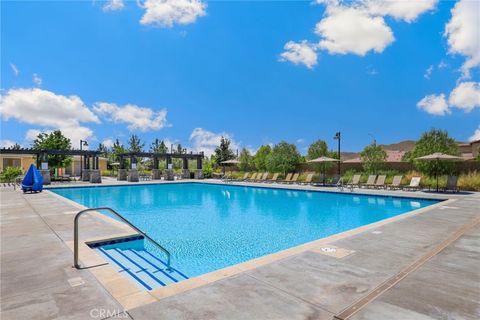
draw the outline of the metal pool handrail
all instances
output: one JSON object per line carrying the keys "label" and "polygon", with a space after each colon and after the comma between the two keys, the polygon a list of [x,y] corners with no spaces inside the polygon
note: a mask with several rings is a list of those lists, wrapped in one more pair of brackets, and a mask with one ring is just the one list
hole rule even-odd
{"label": "metal pool handrail", "polygon": [[107,207],[100,207],[96,208],[90,208],[80,211],[75,215],[74,222],[74,267],[78,269],[81,267],[78,263],[78,252],[79,254],[78,245],[78,231],[79,219],[82,214],[91,211],[95,211],[106,210],[110,212],[116,216],[133,229],[139,233],[152,243],[167,255],[167,270],[170,270],[171,255],[170,252],[154,240],[145,233],[131,223],[121,215],[117,212],[111,208]]}

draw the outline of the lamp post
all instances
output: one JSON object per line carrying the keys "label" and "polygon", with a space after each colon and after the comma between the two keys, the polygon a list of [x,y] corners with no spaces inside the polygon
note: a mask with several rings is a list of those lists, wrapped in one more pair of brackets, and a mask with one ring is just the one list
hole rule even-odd
{"label": "lamp post", "polygon": [[339,159],[337,166],[337,172],[340,177],[341,171],[341,148],[341,132],[339,131],[338,133],[337,131],[333,139],[336,140],[338,140],[338,161]]}
{"label": "lamp post", "polygon": [[[87,147],[88,146],[88,142],[84,140],[80,140],[80,151],[84,150],[83,149],[83,146]],[[82,179],[83,163],[83,158],[84,157],[80,156],[80,179]]]}

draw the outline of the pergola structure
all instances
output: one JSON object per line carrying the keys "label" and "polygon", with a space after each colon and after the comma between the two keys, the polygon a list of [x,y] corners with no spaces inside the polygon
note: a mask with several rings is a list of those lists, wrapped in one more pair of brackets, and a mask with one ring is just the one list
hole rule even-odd
{"label": "pergola structure", "polygon": [[0,148],[0,154],[6,154],[21,155],[30,154],[37,157],[37,164],[40,163],[40,171],[44,179],[44,184],[51,184],[50,172],[48,166],[48,156],[51,155],[74,156],[79,156],[83,157],[82,166],[82,181],[89,181],[93,183],[101,183],[101,177],[99,169],[99,157],[102,153],[100,151],[82,150],[65,150],[43,149],[20,148],[16,149],[12,148]]}
{"label": "pergola structure", "polygon": [[[183,163],[182,168],[182,178],[190,178],[190,171],[188,168],[188,160],[196,160],[197,164],[195,172],[195,179],[203,179],[203,167],[202,165],[204,156],[204,152],[196,153],[191,152],[189,153],[185,152],[181,153],[165,153],[143,152],[128,152],[117,155],[119,156],[120,167],[118,173],[118,180],[127,180],[131,182],[138,182],[139,178],[137,168],[137,158],[153,158],[152,179],[156,180],[161,179],[162,175],[161,171],[159,168],[159,164],[161,160],[166,160],[167,167],[163,176],[165,180],[174,180],[174,177],[172,161],[173,158],[182,159]],[[125,159],[130,157],[130,171],[127,173],[125,166]]]}

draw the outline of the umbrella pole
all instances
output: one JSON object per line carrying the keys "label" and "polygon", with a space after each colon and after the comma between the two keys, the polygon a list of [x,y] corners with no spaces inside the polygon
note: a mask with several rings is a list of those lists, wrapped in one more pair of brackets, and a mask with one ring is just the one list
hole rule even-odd
{"label": "umbrella pole", "polygon": [[439,160],[437,159],[436,178],[436,190],[437,194],[439,190],[438,181],[438,170]]}

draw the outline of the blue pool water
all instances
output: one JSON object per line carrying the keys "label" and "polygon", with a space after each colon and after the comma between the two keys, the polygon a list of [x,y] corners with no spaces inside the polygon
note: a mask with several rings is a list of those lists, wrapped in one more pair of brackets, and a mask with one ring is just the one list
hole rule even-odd
{"label": "blue pool water", "polygon": [[49,190],[88,207],[98,207],[105,206],[113,208],[171,252],[173,266],[187,276],[191,277],[219,269],[331,235],[388,218],[436,203],[437,201],[404,198],[318,192],[312,192],[276,189],[193,183],[147,185],[51,189]]}

